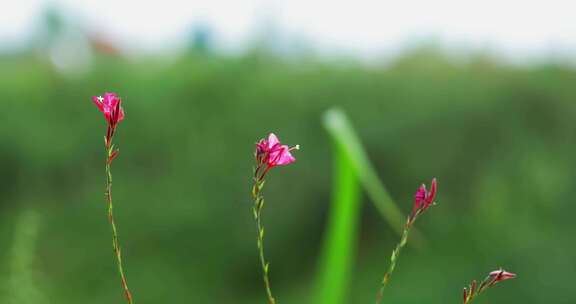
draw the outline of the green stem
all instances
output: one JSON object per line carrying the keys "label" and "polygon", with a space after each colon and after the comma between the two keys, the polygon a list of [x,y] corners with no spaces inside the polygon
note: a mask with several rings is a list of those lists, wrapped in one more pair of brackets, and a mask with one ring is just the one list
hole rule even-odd
{"label": "green stem", "polygon": [[121,280],[122,287],[124,291],[126,299],[129,304],[133,303],[131,292],[129,290],[127,285],[127,281],[124,273],[122,261],[121,251],[119,243],[117,230],[113,214],[112,191],[112,182],[111,165],[109,159],[110,154],[112,149],[109,149],[107,154],[106,163],[106,173],[107,177],[106,182],[106,198],[108,206],[108,216],[109,220],[112,230],[112,241],[113,248],[117,262],[118,270]]}
{"label": "green stem", "polygon": [[395,268],[400,254],[402,249],[407,243],[408,238],[409,234],[413,221],[409,219],[407,223],[404,228],[400,242],[398,243],[396,247],[393,251],[390,260],[390,264],[388,269],[384,276],[382,281],[381,286],[377,295],[376,304],[380,304],[382,300],[385,288],[387,285]]}
{"label": "green stem", "polygon": [[255,178],[255,182],[252,193],[254,201],[253,214],[256,222],[257,228],[257,245],[259,252],[259,258],[263,273],[263,279],[269,304],[276,304],[276,301],[272,294],[270,281],[269,276],[269,264],[265,258],[263,240],[264,242],[264,229],[261,220],[261,213],[264,206],[264,198],[260,193],[262,189],[264,184],[263,180],[259,178]]}
{"label": "green stem", "polygon": [[[490,277],[486,277],[480,284],[477,290],[470,285],[468,290],[469,290],[468,296],[464,299],[464,304],[467,304],[472,303],[475,298],[483,293],[484,291],[495,283],[495,279]],[[472,283],[475,284],[476,280]]]}

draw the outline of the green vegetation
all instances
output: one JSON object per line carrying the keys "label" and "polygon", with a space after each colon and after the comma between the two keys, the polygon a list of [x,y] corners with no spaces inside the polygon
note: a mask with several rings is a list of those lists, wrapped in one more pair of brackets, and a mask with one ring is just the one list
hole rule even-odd
{"label": "green vegetation", "polygon": [[360,204],[360,190],[358,178],[349,155],[340,143],[335,143],[335,159],[333,190],[330,214],[325,233],[324,247],[322,251],[322,257],[319,262],[320,266],[316,298],[312,303],[328,304],[347,303],[349,290],[348,286],[351,280],[357,239]]}
{"label": "green vegetation", "polygon": [[[385,185],[403,215],[411,209],[415,188],[435,175],[439,181],[438,208],[420,221],[417,228],[427,244],[417,251],[407,247],[383,303],[460,303],[464,284],[477,274],[501,266],[520,274],[517,280],[482,296],[478,303],[524,303],[575,303],[576,294],[569,292],[576,267],[573,219],[576,142],[576,71],[552,64],[524,67],[507,66],[480,55],[458,63],[429,49],[411,52],[387,66],[366,67],[352,62],[330,62],[311,59],[284,60],[264,55],[248,55],[236,58],[189,54],[170,63],[151,58],[140,61],[98,56],[90,73],[77,78],[64,77],[45,62],[32,56],[0,57],[0,135],[0,242],[9,248],[14,245],[15,214],[33,207],[43,221],[36,240],[30,281],[40,286],[45,303],[119,303],[123,300],[110,249],[106,208],[103,198],[102,135],[106,126],[89,97],[107,90],[120,93],[127,113],[116,139],[121,153],[114,163],[115,209],[127,275],[138,304],[179,302],[196,303],[261,303],[265,302],[255,250],[250,194],[254,142],[272,130],[285,141],[302,145],[295,164],[275,171],[273,183],[267,184],[266,231],[267,258],[273,262],[271,276],[279,303],[304,303],[319,292],[316,278],[332,191],[347,191],[332,188],[333,175],[333,143],[322,126],[322,113],[336,105],[347,113],[364,145],[366,155],[375,169],[372,193],[361,173],[356,177],[368,195],[360,197],[349,187],[350,211],[349,228],[354,227],[342,242],[358,246],[334,253],[343,265],[353,260],[355,267],[345,266],[326,284],[349,284],[349,303],[372,303],[398,234],[380,214],[389,198],[378,187]],[[2,271],[0,302],[9,302],[10,271]],[[0,263],[9,267],[14,249],[0,251]],[[352,186],[355,180],[341,180],[342,185]]]}

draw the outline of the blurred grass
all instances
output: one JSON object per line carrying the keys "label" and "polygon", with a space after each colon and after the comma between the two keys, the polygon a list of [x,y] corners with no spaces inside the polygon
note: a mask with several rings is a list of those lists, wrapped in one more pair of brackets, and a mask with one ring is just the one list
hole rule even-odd
{"label": "blurred grass", "polygon": [[38,286],[35,268],[36,245],[38,241],[38,236],[40,228],[40,215],[35,211],[30,209],[22,211],[18,218],[16,223],[13,242],[11,246],[10,274],[10,278],[8,290],[8,303],[15,304],[42,304],[49,303],[46,297]]}
{"label": "blurred grass", "polygon": [[331,206],[323,242],[324,243],[320,258],[318,262],[320,266],[318,275],[317,288],[315,298],[311,303],[330,304],[348,303],[349,284],[351,279],[357,245],[360,204],[360,190],[359,181],[350,156],[344,144],[333,137],[334,143],[334,157],[333,190]]}
{"label": "blurred grass", "polygon": [[[360,183],[366,189],[381,215],[392,227],[398,233],[402,233],[402,215],[398,208],[379,179],[373,167],[370,163],[359,139],[345,113],[340,109],[335,108],[327,110],[323,115],[323,124],[334,144],[335,163],[332,201],[326,229],[324,236],[324,246],[318,263],[321,265],[319,272],[317,299],[311,303],[320,303],[335,304],[348,302],[348,285],[351,279],[358,228]],[[421,237],[416,239],[422,242]]]}
{"label": "blurred grass", "polygon": [[[268,257],[273,263],[272,279],[278,298],[287,303],[303,303],[314,293],[317,265],[332,189],[331,141],[322,128],[321,115],[336,105],[349,115],[378,177],[405,214],[410,208],[415,187],[435,175],[440,179],[439,206],[417,225],[428,241],[424,250],[407,250],[387,294],[389,303],[458,303],[463,285],[480,273],[501,266],[519,274],[519,279],[486,295],[482,300],[491,303],[575,303],[576,295],[571,292],[571,277],[576,271],[574,232],[574,194],[576,139],[576,71],[555,63],[516,67],[501,63],[481,54],[460,62],[433,50],[415,50],[386,66],[365,66],[351,62],[331,62],[305,58],[290,61],[268,56],[247,55],[236,57],[188,54],[168,63],[150,58],[137,62],[118,57],[96,56],[92,71],[80,78],[64,77],[47,62],[32,54],[0,58],[0,135],[0,241],[12,245],[14,214],[31,207],[42,211],[42,227],[36,247],[35,268],[48,279],[42,281],[42,290],[53,303],[109,304],[121,300],[110,251],[102,189],[104,176],[100,158],[104,121],[88,98],[105,90],[117,91],[124,98],[127,116],[119,128],[118,143],[122,153],[115,162],[116,212],[122,235],[123,253],[131,286],[140,304],[185,301],[201,303],[261,303],[263,298],[252,236],[249,193],[253,146],[256,140],[272,130],[285,142],[302,144],[295,165],[277,170],[267,188],[270,202],[266,217]],[[355,265],[350,276],[350,304],[371,302],[397,234],[383,223],[378,208],[362,199]],[[10,261],[9,252],[0,252],[1,261]]]}
{"label": "blurred grass", "polygon": [[378,177],[376,172],[371,164],[363,147],[350,122],[343,111],[339,109],[330,109],[323,115],[324,125],[331,137],[337,142],[339,149],[342,149],[349,159],[349,163],[359,178],[370,197],[382,216],[397,233],[401,235],[402,231],[404,217],[386,189]]}

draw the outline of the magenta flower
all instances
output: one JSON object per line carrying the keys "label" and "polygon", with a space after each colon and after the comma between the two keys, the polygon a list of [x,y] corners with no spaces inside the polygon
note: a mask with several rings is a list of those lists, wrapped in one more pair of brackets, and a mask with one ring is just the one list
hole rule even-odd
{"label": "magenta flower", "polygon": [[410,217],[413,221],[417,214],[421,213],[427,210],[429,206],[433,204],[436,195],[437,189],[437,182],[436,178],[433,178],[430,191],[427,191],[425,184],[422,184],[417,191],[415,195],[415,202],[412,213]]}
{"label": "magenta flower", "polygon": [[128,287],[125,274],[123,269],[121,251],[118,238],[116,225],[113,214],[112,189],[112,175],[111,171],[112,161],[119,155],[119,150],[112,144],[114,136],[118,123],[124,119],[124,112],[121,103],[121,99],[114,93],[105,93],[104,97],[100,96],[93,96],[92,100],[103,114],[107,123],[107,130],[105,138],[106,160],[106,189],[105,194],[108,207],[108,219],[112,228],[112,244],[117,262],[118,270],[121,281],[121,285],[124,291],[126,299],[129,304],[133,303],[132,295]]}
{"label": "magenta flower", "polygon": [[296,160],[289,151],[300,148],[297,144],[294,148],[290,148],[286,145],[282,145],[275,134],[270,133],[267,139],[262,139],[256,143],[255,155],[256,165],[254,169],[254,177],[253,175],[254,184],[252,188],[252,196],[254,200],[253,213],[257,226],[258,231],[257,236],[257,245],[259,252],[260,263],[262,268],[263,279],[269,304],[275,304],[276,301],[272,293],[269,276],[269,264],[265,258],[263,242],[264,242],[264,229],[261,220],[261,215],[264,204],[264,199],[262,193],[265,182],[265,176],[270,169],[276,166],[284,166],[292,163]]}
{"label": "magenta flower", "polygon": [[377,295],[376,304],[381,304],[383,297],[385,288],[390,280],[395,268],[402,249],[406,246],[411,228],[417,219],[428,207],[434,203],[434,199],[437,191],[437,185],[436,178],[433,178],[430,191],[426,191],[426,187],[423,183],[417,190],[415,196],[415,201],[413,209],[404,226],[401,239],[392,252],[390,259],[390,265],[383,278]]}
{"label": "magenta flower", "polygon": [[[116,128],[117,124],[124,119],[124,111],[121,105],[121,99],[117,97],[116,93],[105,93],[104,97],[100,96],[93,96],[92,100],[98,108],[104,115],[108,126],[106,136],[106,149],[110,148],[110,144],[114,135]],[[115,157],[111,157],[110,161]]]}
{"label": "magenta flower", "polygon": [[267,164],[268,167],[271,168],[275,166],[282,166],[287,165],[292,163],[296,160],[289,151],[296,149],[299,149],[299,144],[292,148],[290,148],[286,145],[282,145],[277,137],[274,133],[270,133],[267,139],[261,139],[256,145],[256,158],[260,164]]}
{"label": "magenta flower", "polygon": [[116,93],[105,93],[104,97],[100,96],[93,96],[92,100],[98,108],[104,115],[107,122],[110,127],[114,128],[118,123],[124,119],[124,112],[121,106],[121,98],[117,97]]}

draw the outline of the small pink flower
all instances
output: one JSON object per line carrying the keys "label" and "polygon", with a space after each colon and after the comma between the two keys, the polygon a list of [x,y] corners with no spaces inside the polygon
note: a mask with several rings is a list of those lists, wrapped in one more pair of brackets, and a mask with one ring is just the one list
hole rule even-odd
{"label": "small pink flower", "polygon": [[420,209],[423,205],[426,199],[427,193],[426,187],[423,183],[418,189],[415,195],[415,200],[414,209]]}
{"label": "small pink flower", "polygon": [[424,183],[418,189],[415,195],[415,201],[413,209],[411,216],[411,219],[415,219],[414,218],[418,212],[423,212],[428,209],[428,208],[434,201],[437,191],[437,182],[435,177],[431,183],[431,188],[428,192]]}
{"label": "small pink flower", "polygon": [[502,281],[515,278],[517,275],[513,273],[508,272],[502,269],[498,269],[500,270],[493,271],[489,273],[489,276],[492,280],[491,286],[492,285],[501,281]]}
{"label": "small pink flower", "polygon": [[275,134],[271,133],[270,134],[267,139],[263,139],[259,141],[256,145],[256,156],[259,163],[266,163],[269,169],[275,166],[282,166],[287,165],[293,163],[296,159],[291,155],[290,151],[294,149],[300,149],[298,145],[290,149],[287,145],[282,145]]}
{"label": "small pink flower", "polygon": [[101,112],[103,113],[108,124],[111,128],[115,128],[118,123],[124,119],[124,111],[121,105],[121,98],[117,97],[116,93],[105,93],[104,97],[100,96],[93,96],[92,100],[96,105]]}

